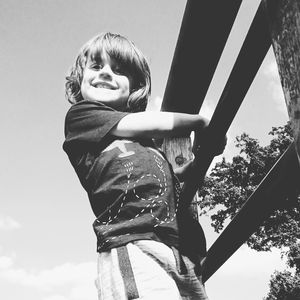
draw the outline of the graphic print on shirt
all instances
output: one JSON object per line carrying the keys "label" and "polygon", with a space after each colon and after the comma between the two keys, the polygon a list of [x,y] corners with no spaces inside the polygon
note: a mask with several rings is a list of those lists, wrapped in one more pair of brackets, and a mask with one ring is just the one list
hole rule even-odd
{"label": "graphic print on shirt", "polygon": [[[163,156],[156,150],[150,147],[145,151],[148,151],[147,159],[150,160],[151,167],[145,170],[147,171],[137,178],[136,173],[136,170],[142,168],[136,165],[141,160],[136,160],[135,157],[136,154],[133,150],[129,151],[126,146],[132,141],[122,140],[118,140],[109,145],[104,151],[113,151],[117,148],[119,153],[118,157],[122,162],[123,170],[119,170],[119,172],[125,174],[127,181],[124,188],[124,194],[118,208],[109,209],[104,220],[103,216],[95,221],[101,226],[102,236],[109,236],[109,232],[114,229],[114,223],[117,222],[118,217],[126,207],[124,207],[129,199],[133,202],[139,203],[144,202],[141,208],[137,210],[132,218],[125,221],[132,222],[143,215],[151,216],[153,227],[172,222],[175,219],[177,210],[179,194],[179,190],[178,185],[175,189],[175,206],[172,211],[165,193],[168,193],[168,187],[166,171],[166,162]],[[113,236],[105,239],[99,246],[100,249],[108,242],[118,238],[118,236]],[[150,192],[144,187],[152,186],[151,192]]]}
{"label": "graphic print on shirt", "polygon": [[135,152],[133,151],[128,151],[126,147],[127,142],[128,143],[132,143],[131,141],[125,140],[115,140],[108,146],[102,151],[105,152],[112,150],[116,148],[119,150],[120,150],[121,154],[119,154],[119,156],[120,158],[130,156],[135,154]]}

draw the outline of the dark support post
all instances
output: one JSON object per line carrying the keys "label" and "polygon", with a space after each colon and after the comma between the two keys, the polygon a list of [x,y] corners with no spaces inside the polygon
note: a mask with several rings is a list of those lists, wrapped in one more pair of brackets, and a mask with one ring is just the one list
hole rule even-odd
{"label": "dark support post", "polygon": [[[298,159],[300,164],[300,4],[299,0],[264,0],[265,7],[268,17],[272,39],[273,48],[277,62],[278,67],[287,107],[294,134],[296,150],[298,155]],[[299,186],[300,184],[300,177],[299,179]]]}

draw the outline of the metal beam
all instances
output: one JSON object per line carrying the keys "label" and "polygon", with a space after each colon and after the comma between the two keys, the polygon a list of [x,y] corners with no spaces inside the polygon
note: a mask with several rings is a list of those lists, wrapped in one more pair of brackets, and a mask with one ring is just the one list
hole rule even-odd
{"label": "metal beam", "polygon": [[281,157],[265,177],[253,194],[249,198],[238,213],[221,234],[208,251],[207,256],[204,262],[204,267],[203,280],[206,281],[258,228],[262,223],[278,206],[287,196],[289,192],[299,186],[300,168],[298,162],[294,144],[292,144]]}
{"label": "metal beam", "polygon": [[[194,176],[187,181],[183,188],[181,205],[189,205],[201,183],[214,157],[214,146],[222,141],[233,120],[271,44],[266,12],[262,2],[254,18],[238,57],[227,82],[212,118],[201,148],[196,155],[194,166],[196,170]],[[205,20],[205,11],[203,9],[204,17],[196,16],[195,11],[201,11],[200,1],[188,1],[180,33],[175,52],[163,102],[162,110],[192,113],[197,113],[201,106],[227,38],[232,24],[220,35],[224,38],[222,46],[218,45],[217,53],[211,54],[215,47],[206,43],[198,48],[194,47],[195,36],[189,32],[199,23],[188,22],[194,18]],[[271,170],[237,215],[227,227],[209,250],[207,257],[204,262],[204,282],[248,239],[248,238],[287,195],[290,191],[299,185],[300,171],[294,144],[284,154]],[[211,30],[218,23],[216,22],[211,27],[203,22],[204,28],[208,28],[208,37],[203,38],[204,42],[212,37],[217,40]],[[235,14],[231,17],[231,21],[235,19]],[[225,3],[228,10],[227,1],[220,1]],[[265,0],[272,4],[273,0]],[[189,52],[192,48],[196,52]],[[236,7],[236,13],[240,3]],[[191,90],[191,86],[196,88]],[[199,100],[195,101],[196,96]]]}
{"label": "metal beam", "polygon": [[229,0],[223,1],[211,0],[207,1],[193,0],[188,0],[186,6],[176,47],[172,63],[162,104],[162,110],[167,111],[193,113],[198,113],[206,94],[229,34],[242,1],[240,0]]}
{"label": "metal beam", "polygon": [[189,178],[183,187],[182,196],[183,205],[189,205],[197,190],[201,185],[208,169],[214,157],[214,149],[215,145],[220,144],[229,128],[248,90],[251,85],[262,62],[271,44],[268,26],[264,9],[262,3],[258,9],[246,37],[233,68],[230,75],[211,120],[206,135],[203,139],[203,145],[196,154],[196,159],[194,160],[195,174]]}
{"label": "metal beam", "polygon": [[300,82],[299,71],[300,65],[299,52],[294,49],[300,49],[300,6],[299,1],[291,0],[264,0],[265,18],[269,23],[273,46],[278,65],[289,114],[294,130],[295,140],[295,144],[292,144],[270,171],[236,216],[229,224],[209,250],[204,261],[204,270],[203,279],[206,281],[258,228],[263,222],[280,204],[287,196],[292,191],[300,186],[300,168],[297,153],[299,159],[300,139]]}

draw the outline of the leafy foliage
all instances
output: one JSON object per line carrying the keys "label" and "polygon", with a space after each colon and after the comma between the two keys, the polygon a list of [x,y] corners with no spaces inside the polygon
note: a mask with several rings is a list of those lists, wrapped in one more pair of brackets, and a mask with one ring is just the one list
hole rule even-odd
{"label": "leafy foliage", "polygon": [[266,300],[276,300],[280,299],[285,300],[295,300],[300,299],[300,275],[296,273],[296,274],[293,275],[290,271],[284,270],[286,271],[280,272],[276,271],[272,276],[269,285],[270,290],[269,291],[268,295],[263,299]]}
{"label": "leafy foliage", "polygon": [[[286,126],[273,127],[270,133],[272,137],[269,145],[265,146],[261,146],[257,140],[244,133],[236,138],[236,145],[239,149],[239,154],[233,158],[231,163],[224,159],[215,165],[210,174],[205,178],[203,186],[199,193],[201,200],[199,204],[201,209],[202,214],[210,213],[213,226],[216,232],[220,232],[224,227],[226,222],[232,219],[237,213],[270,169],[291,143],[293,139],[289,122]],[[246,243],[252,248],[259,251],[264,251],[269,250],[273,247],[289,246],[297,242],[300,237],[300,226],[299,222],[300,208],[299,190],[291,194],[286,200],[281,208],[275,211],[249,239]]]}
{"label": "leafy foliage", "polygon": [[[286,270],[282,272],[275,271],[271,278],[269,285],[269,291],[267,297],[264,298],[264,300],[273,300],[277,299],[290,300],[300,300],[300,241],[290,246],[289,250],[282,254],[287,257],[287,265],[290,269],[290,270]],[[293,267],[293,273],[291,270]]]}
{"label": "leafy foliage", "polygon": [[[239,149],[239,155],[233,157],[232,162],[229,162],[224,159],[213,168],[210,175],[205,178],[203,188],[198,192],[201,199],[200,205],[202,214],[210,213],[213,227],[219,233],[224,227],[226,223],[234,217],[270,169],[287,148],[293,140],[290,124],[280,127],[273,127],[270,133],[272,138],[268,146],[260,146],[257,140],[244,133],[240,136],[236,138],[236,145]],[[269,250],[273,247],[281,248],[288,246],[288,250],[281,255],[287,257],[287,265],[289,269],[282,272],[276,271],[272,276],[269,285],[269,293],[263,300],[293,300],[300,299],[300,189],[294,191],[283,201],[281,206],[268,218],[264,222],[252,236],[247,241],[248,246],[258,251]]]}
{"label": "leafy foliage", "polygon": [[299,242],[290,246],[289,250],[285,253],[285,254],[287,258],[287,265],[291,268],[295,268],[296,274],[297,272],[300,276],[300,242]]}

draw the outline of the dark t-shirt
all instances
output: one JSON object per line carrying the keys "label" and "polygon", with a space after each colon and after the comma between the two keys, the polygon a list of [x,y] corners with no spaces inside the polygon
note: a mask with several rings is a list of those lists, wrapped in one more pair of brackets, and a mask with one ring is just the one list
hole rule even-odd
{"label": "dark t-shirt", "polygon": [[[66,139],[63,146],[77,174],[82,185],[88,194],[93,211],[97,218],[93,225],[97,238],[97,251],[99,252],[123,245],[131,241],[145,239],[152,239],[183,250],[184,254],[195,253],[205,256],[205,242],[202,230],[198,223],[189,216],[188,212],[180,213],[180,218],[177,210],[180,191],[180,186],[173,172],[172,168],[162,153],[155,149],[152,140],[134,140],[122,139],[111,135],[110,131],[127,113],[116,111],[96,101],[82,101],[72,106],[66,116],[65,131]],[[193,241],[198,231],[199,240]]]}

